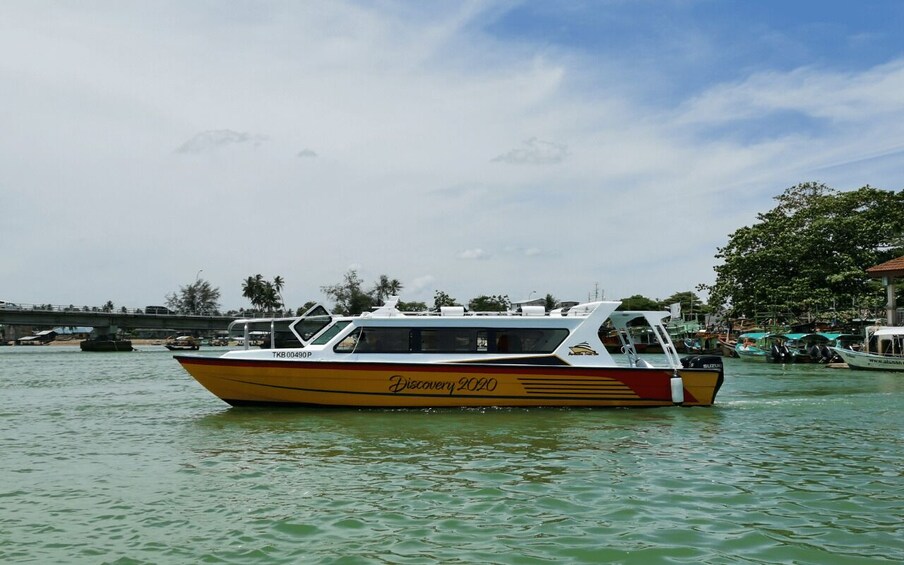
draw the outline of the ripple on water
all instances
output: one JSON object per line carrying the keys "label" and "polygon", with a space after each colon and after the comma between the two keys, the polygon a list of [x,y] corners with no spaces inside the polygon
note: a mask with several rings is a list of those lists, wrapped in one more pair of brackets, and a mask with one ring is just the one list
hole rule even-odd
{"label": "ripple on water", "polygon": [[617,410],[451,410],[397,411],[229,409],[188,378],[168,354],[148,351],[136,356],[0,352],[0,396],[11,400],[1,412],[0,562],[168,563],[352,563],[495,562],[850,563],[904,561],[904,471],[904,428],[900,410],[904,387],[886,376],[729,365],[719,405],[711,409]]}

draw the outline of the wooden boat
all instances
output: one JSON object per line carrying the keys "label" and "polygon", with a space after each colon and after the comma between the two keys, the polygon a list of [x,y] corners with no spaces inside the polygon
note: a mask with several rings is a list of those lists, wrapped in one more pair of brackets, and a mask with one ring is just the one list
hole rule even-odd
{"label": "wooden boat", "polygon": [[109,336],[100,337],[84,340],[79,343],[81,351],[92,352],[129,352],[134,350],[130,340],[117,339]]}
{"label": "wooden boat", "polygon": [[167,340],[165,347],[172,351],[196,351],[200,349],[200,343],[194,336],[188,335],[183,335]]}
{"label": "wooden boat", "polygon": [[[724,379],[721,357],[697,356],[680,359],[662,323],[668,312],[615,311],[620,302],[593,302],[546,314],[542,307],[525,309],[518,315],[471,315],[458,308],[444,308],[441,314],[409,315],[396,309],[399,297],[395,297],[375,311],[354,317],[334,316],[318,304],[298,318],[236,320],[231,329],[241,329],[246,337],[266,326],[272,339],[287,327],[303,346],[288,348],[245,349],[227,352],[218,357],[175,355],[185,370],[212,393],[231,405],[302,405],[364,407],[584,406],[588,407],[711,406]],[[666,361],[658,367],[636,353],[628,323],[643,318],[661,341]],[[599,339],[598,330],[608,318],[613,324],[625,353],[617,364]]]}
{"label": "wooden boat", "polygon": [[838,354],[851,369],[860,369],[894,371],[904,371],[904,327],[900,326],[867,328],[866,338],[863,342],[861,351],[837,346],[830,348]]}

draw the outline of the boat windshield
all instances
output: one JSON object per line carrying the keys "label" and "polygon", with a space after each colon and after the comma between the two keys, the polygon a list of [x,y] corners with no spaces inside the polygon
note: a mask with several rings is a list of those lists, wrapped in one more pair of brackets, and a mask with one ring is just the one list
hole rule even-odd
{"label": "boat windshield", "polygon": [[312,342],[312,345],[324,345],[327,343],[347,326],[351,322],[348,320],[342,320],[344,321],[339,321],[325,331]]}
{"label": "boat windshield", "polygon": [[325,327],[331,323],[332,318],[328,311],[322,306],[318,305],[303,316],[303,317],[293,324],[293,329],[302,341],[307,342]]}

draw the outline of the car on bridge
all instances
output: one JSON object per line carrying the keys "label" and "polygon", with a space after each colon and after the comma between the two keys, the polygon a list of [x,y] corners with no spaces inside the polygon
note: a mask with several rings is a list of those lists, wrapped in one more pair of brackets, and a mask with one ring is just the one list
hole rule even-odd
{"label": "car on bridge", "polygon": [[176,314],[164,306],[146,306],[144,310],[144,314],[165,314],[163,315]]}
{"label": "car on bridge", "polygon": [[19,310],[20,308],[17,304],[10,302],[2,300],[0,300],[0,309],[15,310]]}

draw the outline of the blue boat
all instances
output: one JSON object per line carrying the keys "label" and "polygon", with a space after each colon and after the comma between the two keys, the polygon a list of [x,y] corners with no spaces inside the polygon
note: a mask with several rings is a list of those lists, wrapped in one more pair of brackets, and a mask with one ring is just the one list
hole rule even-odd
{"label": "blue boat", "polygon": [[787,339],[785,344],[791,354],[792,362],[797,363],[825,363],[830,361],[834,355],[829,346],[841,334],[832,334],[820,332],[813,332],[811,333],[789,333],[784,335]]}
{"label": "blue boat", "polygon": [[786,338],[784,334],[764,332],[749,332],[740,335],[735,346],[735,351],[740,359],[746,361],[788,363],[793,362],[792,354],[785,344]]}

